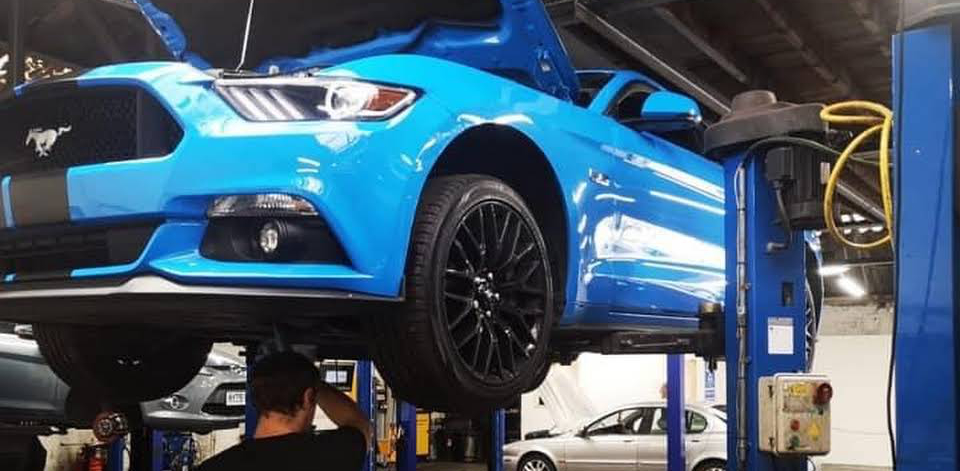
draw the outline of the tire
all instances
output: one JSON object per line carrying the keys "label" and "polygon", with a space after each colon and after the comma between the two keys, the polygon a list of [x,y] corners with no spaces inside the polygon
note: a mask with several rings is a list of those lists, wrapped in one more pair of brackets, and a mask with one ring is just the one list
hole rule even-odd
{"label": "tire", "polygon": [[529,453],[523,456],[518,463],[517,471],[556,471],[556,467],[550,458],[540,453],[534,453]]}
{"label": "tire", "polygon": [[137,403],[162,398],[179,390],[193,378],[204,364],[212,346],[212,342],[177,334],[138,328],[96,327],[53,324],[39,324],[34,327],[36,340],[42,353],[52,370],[68,385],[88,396],[117,405]]}
{"label": "tire", "polygon": [[707,460],[700,463],[694,468],[694,471],[726,471],[726,462],[722,460],[713,459]]}
{"label": "tire", "polygon": [[806,299],[805,320],[805,371],[810,372],[813,368],[823,308],[823,279],[819,274],[819,263],[815,253],[808,247],[806,251],[806,270],[807,276],[805,290]]}
{"label": "tire", "polygon": [[814,292],[810,287],[808,282],[806,292],[807,298],[805,312],[805,372],[812,372],[816,351],[816,344],[818,340],[820,319],[820,310],[818,306],[818,300],[815,296]]}
{"label": "tire", "polygon": [[551,361],[547,361],[537,370],[536,374],[532,377],[532,381],[524,388],[523,393],[531,392],[539,387],[545,380],[549,373],[553,364]]}
{"label": "tire", "polygon": [[419,204],[410,241],[405,281],[406,300],[401,311],[374,316],[374,354],[378,369],[399,398],[424,408],[439,411],[480,412],[508,405],[534,383],[548,359],[549,336],[555,315],[553,283],[546,244],[535,219],[520,196],[503,182],[480,174],[438,177],[429,181]]}

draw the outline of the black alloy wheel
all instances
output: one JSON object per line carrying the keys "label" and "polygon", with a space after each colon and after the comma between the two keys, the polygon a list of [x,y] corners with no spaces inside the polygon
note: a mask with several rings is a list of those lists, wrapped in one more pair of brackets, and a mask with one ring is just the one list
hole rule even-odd
{"label": "black alloy wheel", "polygon": [[530,225],[515,209],[501,201],[489,200],[477,204],[461,219],[447,258],[442,285],[446,327],[460,357],[478,378],[491,383],[499,383],[513,379],[529,361],[537,347],[538,339],[545,329],[546,314],[549,304],[546,298],[548,285],[545,254],[540,251]]}
{"label": "black alloy wheel", "polygon": [[411,238],[405,281],[405,302],[402,310],[373,316],[374,341],[373,349],[378,369],[399,398],[424,408],[439,411],[478,412],[506,406],[541,381],[555,314],[554,287],[546,242],[534,217],[520,196],[504,182],[483,175],[459,175],[431,178],[421,197]]}

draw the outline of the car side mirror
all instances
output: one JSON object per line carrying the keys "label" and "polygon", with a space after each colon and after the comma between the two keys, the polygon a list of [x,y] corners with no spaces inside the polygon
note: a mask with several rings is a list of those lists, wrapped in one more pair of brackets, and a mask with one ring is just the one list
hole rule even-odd
{"label": "car side mirror", "polygon": [[673,131],[691,129],[700,125],[703,119],[699,105],[692,99],[684,95],[667,91],[656,91],[647,97],[642,106],[640,117],[629,120],[626,124],[637,130],[644,131]]}
{"label": "car side mirror", "polygon": [[588,427],[584,427],[578,431],[576,435],[581,438],[589,438],[588,429]]}
{"label": "car side mirror", "polygon": [[33,330],[32,325],[28,324],[17,324],[14,328],[14,334],[23,339],[31,340],[35,339]]}

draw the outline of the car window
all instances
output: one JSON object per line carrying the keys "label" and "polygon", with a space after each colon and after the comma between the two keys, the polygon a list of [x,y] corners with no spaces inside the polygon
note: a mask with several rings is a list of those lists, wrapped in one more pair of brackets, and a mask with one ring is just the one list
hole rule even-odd
{"label": "car window", "polygon": [[587,427],[586,432],[586,436],[607,435],[619,435],[636,434],[643,421],[643,412],[639,409],[626,409],[609,414]]}
{"label": "car window", "polygon": [[[702,415],[696,412],[687,410],[685,420],[685,433],[690,434],[696,434],[704,432],[708,425],[707,419]],[[658,408],[654,416],[653,426],[650,433],[655,435],[666,434],[668,429],[666,408]]]}
{"label": "car window", "polygon": [[14,329],[16,324],[12,323],[0,322],[0,334],[12,334],[14,333]]}
{"label": "car window", "polygon": [[701,414],[691,411],[687,411],[686,424],[686,433],[691,434],[701,433],[705,431],[708,425],[707,419]]}

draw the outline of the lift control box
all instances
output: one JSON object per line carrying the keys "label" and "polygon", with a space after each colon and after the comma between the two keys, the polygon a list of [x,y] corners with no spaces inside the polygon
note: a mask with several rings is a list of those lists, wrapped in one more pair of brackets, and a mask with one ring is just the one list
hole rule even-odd
{"label": "lift control box", "polygon": [[778,374],[771,377],[760,377],[759,392],[759,450],[779,455],[822,455],[830,452],[831,416],[830,403],[834,392],[827,376],[803,374]]}

